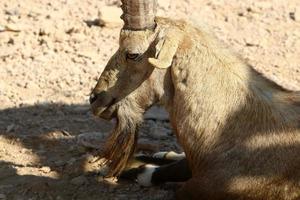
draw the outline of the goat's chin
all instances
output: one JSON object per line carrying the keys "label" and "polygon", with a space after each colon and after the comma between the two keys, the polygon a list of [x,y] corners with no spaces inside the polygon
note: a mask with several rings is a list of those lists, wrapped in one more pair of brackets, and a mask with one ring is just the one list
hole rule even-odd
{"label": "goat's chin", "polygon": [[115,106],[111,105],[113,106],[105,107],[97,108],[95,112],[94,110],[94,115],[98,117],[106,120],[110,120],[114,118],[116,118],[116,111]]}

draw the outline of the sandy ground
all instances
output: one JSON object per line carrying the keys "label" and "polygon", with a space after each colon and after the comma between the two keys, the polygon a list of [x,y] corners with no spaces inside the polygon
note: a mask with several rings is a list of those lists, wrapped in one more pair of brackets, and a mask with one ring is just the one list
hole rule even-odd
{"label": "sandy ground", "polygon": [[[21,32],[0,32],[0,199],[32,200],[39,199],[155,199],[172,199],[176,185],[168,184],[151,188],[142,188],[134,183],[122,181],[118,183],[110,179],[104,179],[97,172],[99,167],[95,149],[81,146],[79,134],[97,135],[96,145],[100,147],[113,124],[92,117],[88,105],[88,95],[109,58],[117,48],[117,43],[120,26],[114,27],[89,26],[98,16],[98,12],[105,6],[119,7],[119,1],[115,0],[25,0],[0,0],[0,26],[8,26]],[[206,24],[216,36],[266,76],[281,85],[292,90],[300,90],[300,0],[229,0],[160,0],[159,15],[182,18],[201,24]],[[165,116],[154,116],[150,113],[141,131],[140,143],[148,144],[150,153],[159,150],[179,149]]]}

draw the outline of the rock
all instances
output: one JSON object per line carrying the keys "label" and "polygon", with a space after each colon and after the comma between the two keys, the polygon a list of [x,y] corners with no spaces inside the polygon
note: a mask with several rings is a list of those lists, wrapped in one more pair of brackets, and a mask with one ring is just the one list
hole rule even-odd
{"label": "rock", "polygon": [[12,15],[16,16],[19,16],[20,14],[20,12],[18,10],[14,9],[10,10],[4,10],[5,15],[9,15],[14,16]]}
{"label": "rock", "polygon": [[8,133],[13,131],[15,128],[15,124],[12,124],[8,126],[7,125],[6,132],[8,132]]}
{"label": "rock", "polygon": [[156,120],[165,121],[169,121],[169,116],[167,112],[163,109],[157,106],[152,107],[150,110],[148,110],[144,116],[144,119],[149,120]]}
{"label": "rock", "polygon": [[82,185],[89,183],[88,182],[87,178],[84,176],[80,176],[73,178],[70,182],[71,184],[79,186]]}
{"label": "rock", "polygon": [[20,30],[16,27],[12,25],[7,26],[9,25],[3,26],[0,25],[0,32],[20,32]]}
{"label": "rock", "polygon": [[0,194],[0,200],[5,200],[6,199],[6,195],[2,194]]}
{"label": "rock", "polygon": [[120,27],[123,23],[120,17],[122,15],[122,11],[120,8],[112,6],[103,6],[99,11],[99,24],[104,26],[107,27]]}
{"label": "rock", "polygon": [[67,38],[67,36],[65,32],[60,30],[57,30],[54,34],[54,36],[53,37],[55,42],[59,42],[60,43],[64,42]]}

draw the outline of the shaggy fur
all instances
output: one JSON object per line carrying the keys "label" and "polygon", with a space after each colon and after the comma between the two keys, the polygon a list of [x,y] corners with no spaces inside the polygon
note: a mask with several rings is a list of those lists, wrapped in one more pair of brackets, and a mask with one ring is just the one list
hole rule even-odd
{"label": "shaggy fur", "polygon": [[[192,172],[192,177],[177,193],[177,199],[223,200],[227,199],[252,200],[285,200],[300,199],[300,93],[288,91],[263,77],[226,48],[208,33],[183,21],[173,21],[168,19],[156,18],[157,27],[154,31],[148,31],[143,42],[134,42],[142,39],[143,32],[121,30],[119,50],[106,67],[94,91],[96,93],[103,91],[117,99],[116,103],[106,109],[118,112],[119,125],[108,143],[107,157],[112,163],[112,175],[119,174],[133,151],[136,139],[136,135],[134,130],[141,121],[141,116],[147,108],[156,103],[161,103],[169,112],[171,122],[179,142],[182,146]],[[132,49],[142,57],[138,61],[126,59],[126,54]],[[132,117],[137,115],[134,111],[138,111],[138,118]],[[103,112],[95,112],[101,117]],[[105,80],[106,84],[100,84]]]}
{"label": "shaggy fur", "polygon": [[137,140],[138,126],[141,121],[141,117],[131,112],[133,110],[126,110],[126,108],[131,107],[130,105],[128,106],[123,106],[119,108],[118,113],[117,120],[117,124],[114,130],[107,140],[105,150],[104,156],[107,160],[107,164],[110,170],[107,176],[119,176],[120,174],[125,168],[129,160],[134,152]]}

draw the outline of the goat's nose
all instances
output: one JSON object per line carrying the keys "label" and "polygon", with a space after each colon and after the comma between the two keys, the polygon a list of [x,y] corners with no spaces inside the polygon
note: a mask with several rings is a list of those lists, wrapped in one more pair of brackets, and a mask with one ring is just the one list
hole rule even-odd
{"label": "goat's nose", "polygon": [[90,104],[93,104],[97,99],[97,95],[94,93],[93,92],[90,96],[89,100]]}
{"label": "goat's nose", "polygon": [[105,106],[109,105],[112,101],[113,99],[110,94],[106,91],[102,91],[98,93],[93,92],[90,97],[90,104],[92,104],[97,101],[99,101],[96,103],[100,106]]}

